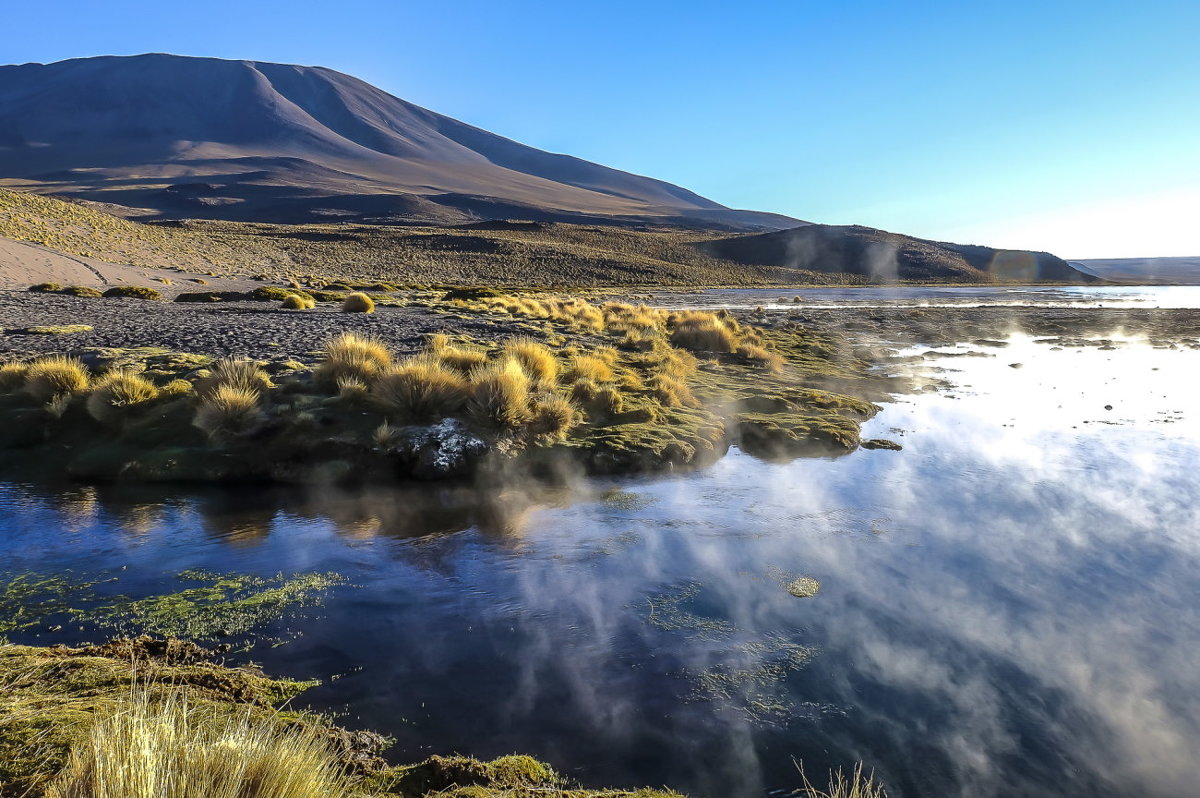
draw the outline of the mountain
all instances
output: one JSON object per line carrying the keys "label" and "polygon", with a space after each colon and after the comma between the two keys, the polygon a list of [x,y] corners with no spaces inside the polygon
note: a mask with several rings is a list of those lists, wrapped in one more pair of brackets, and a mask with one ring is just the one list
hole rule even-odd
{"label": "mountain", "polygon": [[1087,273],[1091,273],[1108,280],[1148,284],[1187,285],[1200,285],[1200,257],[1155,257],[1149,258],[1091,259],[1070,262],[1072,265]]}
{"label": "mountain", "polygon": [[703,248],[712,256],[744,265],[816,272],[858,274],[879,282],[893,282],[897,280],[964,282],[1093,282],[1100,278],[1075,268],[1062,259],[1045,252],[1001,250],[986,247],[930,241],[862,226],[835,226],[814,224],[781,231],[719,239],[706,243]]}
{"label": "mountain", "polygon": [[673,184],[532,148],[412,104],[357,79],[326,68],[157,54],[124,57],[108,56],[0,67],[0,177],[7,186],[144,209],[148,218],[205,218],[273,222],[336,220],[454,224],[504,218],[614,224],[659,224],[732,231],[774,230],[801,223],[786,216],[730,209]]}

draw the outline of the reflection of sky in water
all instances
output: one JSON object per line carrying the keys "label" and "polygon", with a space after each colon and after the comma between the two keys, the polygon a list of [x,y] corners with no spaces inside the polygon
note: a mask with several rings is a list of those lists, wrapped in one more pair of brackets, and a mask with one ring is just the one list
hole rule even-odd
{"label": "reflection of sky in water", "polygon": [[[591,484],[528,499],[515,487],[486,502],[448,490],[295,494],[209,492],[166,502],[153,491],[72,488],[49,500],[16,487],[0,488],[0,552],[15,569],[69,566],[80,574],[129,566],[120,584],[129,593],[164,588],[167,575],[192,566],[252,571],[339,570],[359,587],[337,591],[293,644],[253,653],[272,672],[301,676],[345,674],[310,694],[317,707],[349,710],[349,719],[396,735],[400,760],[456,749],[486,756],[528,751],[592,782],[669,784],[699,796],[753,795],[797,785],[792,756],[803,760],[810,775],[863,758],[902,796],[1192,796],[1200,735],[1200,617],[1195,604],[1200,545],[1195,472],[1200,436],[1189,390],[1200,352],[1159,350],[1136,344],[1062,349],[1014,338],[1007,348],[971,348],[990,357],[926,357],[928,365],[954,369],[950,394],[923,395],[889,406],[867,432],[903,442],[904,452],[862,452],[838,459],[766,464],[735,453],[704,472],[654,481]],[[803,575],[820,581],[815,597],[793,597],[786,585]]]}

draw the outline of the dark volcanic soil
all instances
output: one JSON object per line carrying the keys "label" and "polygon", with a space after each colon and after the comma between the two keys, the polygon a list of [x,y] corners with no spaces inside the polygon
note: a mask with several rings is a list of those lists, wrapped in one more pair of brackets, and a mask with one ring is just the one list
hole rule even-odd
{"label": "dark volcanic soil", "polygon": [[[0,353],[60,352],[89,347],[133,347],[152,346],[193,353],[271,359],[303,356],[320,348],[325,341],[345,330],[371,334],[387,342],[399,354],[419,349],[424,335],[443,331],[464,334],[494,330],[487,322],[441,315],[421,307],[380,307],[371,315],[340,312],[337,305],[323,305],[308,311],[286,311],[276,302],[175,303],[129,299],[100,299],[0,290]],[[89,324],[93,331],[67,334],[31,334],[20,331],[30,326]]]}

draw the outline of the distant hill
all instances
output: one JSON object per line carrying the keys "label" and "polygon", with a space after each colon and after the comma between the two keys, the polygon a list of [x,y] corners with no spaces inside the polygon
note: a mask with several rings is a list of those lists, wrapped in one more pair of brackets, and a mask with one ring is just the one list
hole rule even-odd
{"label": "distant hill", "polygon": [[1090,259],[1070,262],[1077,268],[1109,280],[1145,283],[1194,285],[1200,284],[1200,256],[1189,257],[1130,258],[1116,259]]}
{"label": "distant hill", "polygon": [[913,281],[987,282],[1091,282],[1099,278],[1075,268],[1062,259],[1045,252],[1002,250],[979,246],[935,242],[861,226],[808,225],[788,230],[718,239],[702,245],[711,256],[745,265],[811,272],[836,273],[862,276],[874,282]]}
{"label": "distant hill", "polygon": [[610,224],[657,224],[730,231],[772,230],[795,226],[798,220],[775,214],[732,210],[676,185],[526,146],[404,101],[358,79],[321,67],[150,54],[137,56],[81,58],[54,63],[0,67],[0,175],[10,187],[67,195],[145,210],[150,217],[282,222],[334,220],[452,224],[504,218]]}

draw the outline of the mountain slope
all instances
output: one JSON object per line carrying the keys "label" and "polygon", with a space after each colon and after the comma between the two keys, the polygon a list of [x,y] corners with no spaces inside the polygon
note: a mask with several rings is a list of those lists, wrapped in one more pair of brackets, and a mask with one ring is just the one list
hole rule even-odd
{"label": "mountain slope", "polygon": [[861,275],[875,282],[914,281],[979,282],[1092,282],[1099,278],[1074,268],[1064,260],[1045,252],[1001,250],[980,246],[936,242],[861,226],[834,226],[814,224],[787,230],[715,240],[702,245],[706,252],[715,257],[746,265],[815,272]]}
{"label": "mountain slope", "polygon": [[731,210],[676,185],[529,147],[406,102],[353,77],[326,68],[151,54],[142,56],[81,58],[56,63],[0,67],[0,175],[11,185],[154,210],[161,218],[186,216],[249,220],[300,221],[326,217],[453,223],[510,216],[532,219],[618,223],[663,223],[742,230],[781,229],[798,221],[773,214]]}

